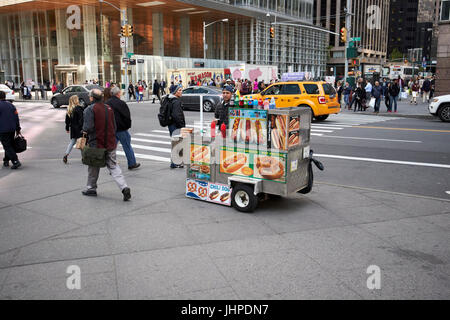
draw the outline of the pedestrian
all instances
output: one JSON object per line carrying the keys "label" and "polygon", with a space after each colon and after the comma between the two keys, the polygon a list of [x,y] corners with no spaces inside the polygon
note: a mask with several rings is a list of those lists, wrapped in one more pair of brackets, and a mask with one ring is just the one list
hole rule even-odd
{"label": "pedestrian", "polygon": [[162,80],[161,85],[161,96],[167,95],[166,94],[167,82],[164,80]]}
{"label": "pedestrian", "polygon": [[341,108],[342,102],[342,95],[344,88],[343,89],[342,81],[338,81],[337,83],[337,87],[338,101]]}
{"label": "pedestrian", "polygon": [[398,79],[397,79],[390,85],[389,89],[390,103],[391,111],[387,111],[391,113],[393,109],[396,114],[397,112],[397,102],[400,92],[400,88],[398,83],[399,83]]}
{"label": "pedestrian", "polygon": [[364,103],[366,95],[366,93],[363,87],[363,83],[361,81],[357,86],[356,90],[355,91],[354,96],[352,100],[352,102],[350,106],[350,111],[352,108],[353,103],[355,103],[354,112],[359,111],[363,111],[364,107]]}
{"label": "pedestrian", "polygon": [[68,161],[68,157],[76,143],[78,138],[82,137],[83,123],[83,114],[84,110],[80,105],[78,96],[74,95],[69,98],[69,104],[66,115],[65,120],[65,128],[67,133],[70,134],[70,141],[67,147],[63,160],[66,165]]}
{"label": "pedestrian", "polygon": [[137,81],[134,86],[134,91],[136,102],[139,102],[139,85]]}
{"label": "pedestrian", "polygon": [[234,90],[232,86],[230,85],[225,85],[222,91],[222,95],[223,101],[216,107],[215,112],[215,118],[217,125],[219,129],[223,123],[228,129],[228,121],[230,104],[232,97],[233,92]]}
{"label": "pedestrian", "polygon": [[172,92],[176,87],[176,86],[172,80],[171,85],[169,89],[169,92]]}
{"label": "pedestrian", "polygon": [[344,98],[345,108],[343,109],[350,109],[350,101],[349,99],[352,92],[352,89],[348,82],[346,82],[343,90]]}
{"label": "pedestrian", "polygon": [[366,97],[365,96],[366,101],[370,101],[371,97],[371,95],[373,87],[371,82],[367,80],[366,83],[367,83],[365,87]]}
{"label": "pedestrian", "polygon": [[139,93],[139,99],[142,103],[143,102],[144,92],[144,87],[142,83],[141,84],[140,83],[138,87]]}
{"label": "pedestrian", "polygon": [[108,87],[104,89],[103,94],[104,98],[103,96],[103,101],[106,101],[111,98],[111,89],[112,88]]}
{"label": "pedestrian", "polygon": [[412,92],[412,97],[410,103],[410,104],[415,103],[417,106],[417,98],[419,94],[419,84],[416,80],[416,82],[414,82],[411,88]]}
{"label": "pedestrian", "polygon": [[131,136],[128,130],[131,128],[132,121],[130,111],[128,105],[124,101],[120,99],[121,95],[121,90],[116,87],[111,90],[111,98],[106,101],[106,104],[112,108],[114,112],[116,124],[116,141],[121,143],[126,156],[127,157],[128,167],[129,170],[133,170],[138,168],[142,165],[136,162],[134,151],[131,144]]}
{"label": "pedestrian", "polygon": [[427,78],[426,78],[423,83],[422,87],[421,88],[423,92],[423,103],[427,102],[428,103],[429,103],[430,97],[431,85],[431,81]]}
{"label": "pedestrian", "polygon": [[9,167],[9,163],[11,160],[12,164],[11,169],[17,169],[21,166],[21,162],[19,160],[14,148],[14,142],[15,134],[20,135],[21,130],[18,112],[14,105],[6,100],[6,94],[4,91],[0,91],[0,141],[4,150],[3,167]]}
{"label": "pedestrian", "polygon": [[[106,165],[111,175],[122,192],[124,201],[131,200],[131,193],[130,189],[127,185],[124,177],[116,159],[116,149],[117,145],[116,136],[116,123],[113,109],[102,101],[102,92],[98,89],[92,89],[90,93],[90,98],[91,104],[84,110],[84,117],[83,132],[87,134],[88,140],[87,144],[92,148],[102,148],[106,149],[105,157],[106,159]],[[97,196],[97,185],[100,169],[99,167],[88,166],[88,178],[86,190],[81,193],[86,196]]]}
{"label": "pedestrian", "polygon": [[376,85],[372,88],[371,95],[375,100],[374,113],[377,114],[379,113],[381,100],[383,92],[383,90],[381,86],[380,85],[379,81],[376,81],[375,84]]}
{"label": "pedestrian", "polygon": [[258,82],[256,78],[253,83],[253,92],[254,94],[258,93]]}
{"label": "pedestrian", "polygon": [[399,88],[399,94],[397,96],[399,101],[401,101],[401,94],[403,91],[404,84],[404,80],[402,79],[400,75],[399,75],[397,80],[397,84]]}
{"label": "pedestrian", "polygon": [[385,105],[387,109],[387,112],[390,112],[391,108],[390,103],[390,97],[389,90],[390,84],[386,79],[385,86],[383,88],[383,92]]}
{"label": "pedestrian", "polygon": [[133,96],[134,98],[134,88],[132,83],[130,80],[128,88],[128,100],[130,100],[131,102],[132,98]]}
{"label": "pedestrian", "polygon": [[[170,136],[172,136],[175,130],[180,129],[185,127],[185,119],[181,99],[183,88],[180,84],[179,86],[174,87],[168,97],[169,101],[169,110],[171,110],[170,119],[171,117],[171,122],[168,126]],[[170,168],[183,168],[183,165],[177,165],[171,162]]]}
{"label": "pedestrian", "polygon": [[155,79],[153,86],[153,92],[152,90],[153,98],[153,105],[155,102],[155,96],[157,97],[160,102],[161,102],[160,91],[160,84],[159,84],[157,79]]}

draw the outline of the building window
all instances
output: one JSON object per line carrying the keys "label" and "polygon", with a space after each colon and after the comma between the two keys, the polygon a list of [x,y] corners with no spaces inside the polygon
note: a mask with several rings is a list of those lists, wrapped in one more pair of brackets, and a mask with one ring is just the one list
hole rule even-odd
{"label": "building window", "polygon": [[450,0],[442,0],[441,3],[441,9],[440,20],[443,21],[450,21]]}

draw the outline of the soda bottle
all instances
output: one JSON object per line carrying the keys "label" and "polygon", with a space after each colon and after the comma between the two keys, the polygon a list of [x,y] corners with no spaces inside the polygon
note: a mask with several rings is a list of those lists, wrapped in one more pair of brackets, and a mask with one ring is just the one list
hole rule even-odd
{"label": "soda bottle", "polygon": [[248,101],[246,97],[244,97],[244,103],[243,101],[244,106],[242,107],[247,108],[248,108]]}
{"label": "soda bottle", "polygon": [[259,109],[263,109],[264,103],[263,105],[263,100],[260,98],[258,102]]}
{"label": "soda bottle", "polygon": [[264,110],[269,110],[270,103],[268,99],[266,98],[263,103]]}
{"label": "soda bottle", "polygon": [[239,101],[239,107],[242,108],[244,107],[244,101],[242,97],[241,97]]}
{"label": "soda bottle", "polygon": [[259,106],[258,100],[254,99],[253,102],[253,109],[258,109],[258,104]]}
{"label": "soda bottle", "polygon": [[239,97],[238,92],[239,92],[238,90],[235,96],[234,105],[235,107],[239,107]]}
{"label": "soda bottle", "polygon": [[269,108],[271,109],[275,109],[276,107],[276,103],[274,97],[271,98],[273,99],[271,99]]}

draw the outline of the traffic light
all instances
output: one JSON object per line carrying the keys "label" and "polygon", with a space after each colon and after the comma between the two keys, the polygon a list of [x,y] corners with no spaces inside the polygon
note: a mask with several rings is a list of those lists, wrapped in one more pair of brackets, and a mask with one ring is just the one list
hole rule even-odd
{"label": "traffic light", "polygon": [[121,26],[121,36],[124,37],[128,37],[127,32],[127,25],[123,25],[125,26]]}
{"label": "traffic light", "polygon": [[134,32],[133,27],[132,25],[127,25],[128,33],[128,37],[132,37],[133,35],[133,30]]}
{"label": "traffic light", "polygon": [[341,41],[344,43],[348,42],[347,41],[347,30],[344,26],[344,28],[341,28]]}
{"label": "traffic light", "polygon": [[360,63],[359,59],[352,59],[351,62],[351,66],[354,67],[359,66],[360,64]]}
{"label": "traffic light", "polygon": [[270,29],[270,36],[272,39],[275,38],[275,29],[276,28],[272,27]]}

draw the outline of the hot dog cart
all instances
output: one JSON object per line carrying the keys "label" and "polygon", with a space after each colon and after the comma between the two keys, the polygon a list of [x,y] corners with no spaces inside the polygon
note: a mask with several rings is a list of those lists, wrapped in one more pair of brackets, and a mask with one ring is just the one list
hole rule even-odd
{"label": "hot dog cart", "polygon": [[215,138],[214,129],[211,135],[203,136],[199,133],[193,133],[182,138],[178,136],[173,139],[172,160],[179,163],[183,152],[183,161],[186,167],[186,196],[195,199],[233,207],[241,212],[253,212],[256,208],[259,201],[267,199],[269,195],[284,196],[297,192],[304,193],[310,193],[313,183],[312,163],[316,164],[320,170],[324,170],[322,164],[313,158],[310,148],[311,110],[307,108],[297,108],[289,108],[265,110],[242,108],[229,108],[229,123],[226,137],[221,136],[220,131]]}

